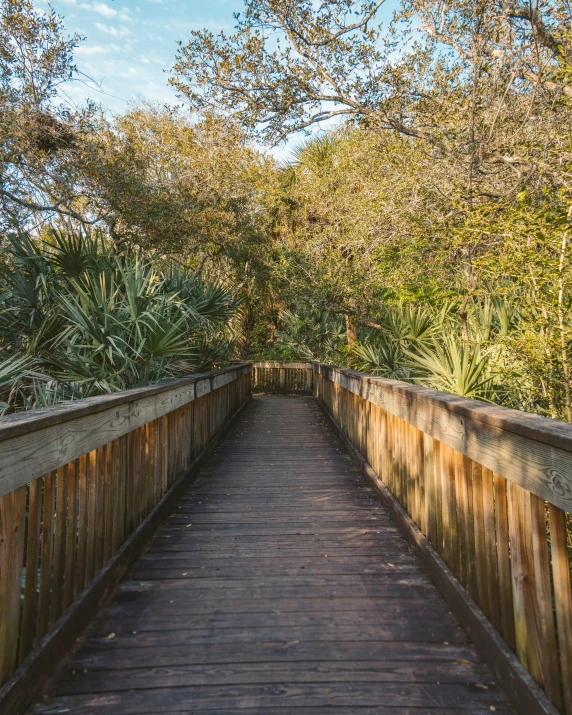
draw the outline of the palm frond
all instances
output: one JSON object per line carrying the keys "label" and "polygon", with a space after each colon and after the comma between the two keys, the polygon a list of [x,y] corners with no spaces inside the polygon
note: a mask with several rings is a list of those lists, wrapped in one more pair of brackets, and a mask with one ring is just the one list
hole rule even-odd
{"label": "palm frond", "polygon": [[479,345],[471,347],[466,343],[458,341],[455,337],[447,336],[441,343],[435,342],[432,346],[421,346],[417,352],[406,351],[411,362],[422,372],[422,376],[418,377],[417,381],[443,391],[466,397],[492,402],[495,396],[494,385],[495,374],[491,370],[488,354],[481,349]]}

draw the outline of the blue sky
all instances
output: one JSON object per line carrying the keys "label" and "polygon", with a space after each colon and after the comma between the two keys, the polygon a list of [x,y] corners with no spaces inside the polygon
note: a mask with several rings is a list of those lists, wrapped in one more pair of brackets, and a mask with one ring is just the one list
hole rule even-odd
{"label": "blue sky", "polygon": [[[242,0],[209,0],[200,2],[196,0],[51,0],[50,5],[63,17],[67,33],[78,32],[87,38],[76,51],[77,67],[94,81],[83,83],[74,83],[65,89],[71,101],[81,103],[87,98],[100,102],[113,112],[123,112],[131,99],[140,96],[156,102],[176,103],[175,94],[168,84],[168,72],[173,64],[177,48],[177,40],[186,40],[192,30],[205,28],[230,31],[234,25],[233,12],[242,10]],[[38,6],[46,8],[49,2],[37,0]]]}

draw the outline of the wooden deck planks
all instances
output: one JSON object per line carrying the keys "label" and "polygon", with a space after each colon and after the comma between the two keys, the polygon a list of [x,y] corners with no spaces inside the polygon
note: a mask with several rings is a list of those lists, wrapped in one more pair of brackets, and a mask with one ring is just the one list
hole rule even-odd
{"label": "wooden deck planks", "polygon": [[121,585],[112,603],[100,613],[30,713],[158,713],[291,712],[382,713],[510,712],[507,701],[390,520],[336,438],[330,432],[317,404],[311,398],[259,395],[253,401]]}

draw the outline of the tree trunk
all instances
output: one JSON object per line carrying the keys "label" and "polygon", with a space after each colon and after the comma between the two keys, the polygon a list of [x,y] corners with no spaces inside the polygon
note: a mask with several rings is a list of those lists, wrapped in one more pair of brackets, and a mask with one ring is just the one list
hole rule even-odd
{"label": "tree trunk", "polygon": [[358,324],[353,316],[346,314],[345,316],[346,328],[347,342],[349,346],[358,342]]}
{"label": "tree trunk", "polygon": [[570,367],[567,346],[566,323],[564,309],[565,290],[564,273],[568,243],[568,236],[565,230],[562,241],[559,264],[558,295],[558,315],[561,345],[561,358],[563,371],[565,396],[566,416],[568,421],[572,421],[572,393],[570,374]]}

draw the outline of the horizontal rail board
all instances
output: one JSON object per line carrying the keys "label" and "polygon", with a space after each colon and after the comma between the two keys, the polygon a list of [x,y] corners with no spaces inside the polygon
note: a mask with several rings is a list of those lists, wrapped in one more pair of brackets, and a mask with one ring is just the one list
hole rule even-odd
{"label": "horizontal rail board", "polygon": [[252,369],[249,365],[240,365],[173,381],[154,386],[126,391],[118,394],[91,398],[62,406],[0,418],[0,497],[35,479],[172,411],[231,382]]}
{"label": "horizontal rail board", "polygon": [[313,363],[314,371],[350,392],[382,408],[443,443],[565,511],[572,512],[572,425],[547,419],[536,415],[528,414],[396,381],[373,377],[349,370]]}
{"label": "horizontal rail board", "polygon": [[263,361],[259,362],[256,362],[251,365],[255,368],[269,368],[292,369],[309,369],[313,366],[311,362],[299,361],[288,362],[276,361]]}

